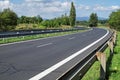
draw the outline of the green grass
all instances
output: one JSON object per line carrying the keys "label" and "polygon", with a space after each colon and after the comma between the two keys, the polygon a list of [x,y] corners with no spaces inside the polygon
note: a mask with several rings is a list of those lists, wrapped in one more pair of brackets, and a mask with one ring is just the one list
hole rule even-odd
{"label": "green grass", "polygon": [[10,43],[15,42],[23,41],[35,39],[46,38],[48,37],[59,36],[70,34],[81,32],[87,31],[85,30],[78,30],[76,31],[62,32],[55,33],[43,34],[35,35],[23,36],[25,37],[22,36],[18,37],[14,37],[8,38],[0,39],[0,44]]}
{"label": "green grass", "polygon": [[82,79],[83,80],[99,80],[99,78],[100,72],[99,74],[100,70],[100,64],[97,60],[91,67]]}
{"label": "green grass", "polygon": [[111,63],[108,73],[109,71],[109,80],[119,80],[120,78],[120,32],[118,32],[117,35],[117,43],[115,44],[117,44],[114,49],[114,53],[113,57],[111,61],[112,61],[112,65]]}
{"label": "green grass", "polygon": [[[118,32],[117,35],[116,45],[114,49],[114,55],[110,57],[110,49],[108,48],[103,52],[106,53],[107,67],[107,80],[120,80],[120,32]],[[88,71],[85,75],[82,80],[99,80],[100,74],[100,62],[96,61],[93,65]]]}

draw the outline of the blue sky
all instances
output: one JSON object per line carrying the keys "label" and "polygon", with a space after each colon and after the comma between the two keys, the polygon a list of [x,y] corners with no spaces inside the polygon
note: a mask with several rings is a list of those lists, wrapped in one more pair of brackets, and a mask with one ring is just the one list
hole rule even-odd
{"label": "blue sky", "polygon": [[118,9],[120,9],[120,0],[4,0],[0,0],[0,10],[2,10],[9,7],[10,8],[16,12],[19,16],[23,15],[28,16],[33,16],[40,15],[44,18],[52,18],[61,16],[63,14],[67,13],[69,16],[69,12],[70,6],[71,1],[73,1],[76,7],[77,18],[78,17],[83,17],[88,16],[93,12],[98,13],[96,14],[100,17],[108,18],[111,12],[116,11]]}

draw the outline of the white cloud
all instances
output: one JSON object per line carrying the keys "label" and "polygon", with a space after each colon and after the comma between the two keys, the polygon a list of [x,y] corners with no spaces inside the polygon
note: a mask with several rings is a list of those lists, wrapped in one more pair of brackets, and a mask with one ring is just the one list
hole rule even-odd
{"label": "white cloud", "polygon": [[[24,15],[29,16],[33,16],[40,15],[45,18],[52,18],[57,17],[65,13],[69,13],[69,9],[70,9],[71,2],[66,0],[62,1],[63,0],[25,0],[23,3],[19,4],[11,3],[10,0],[0,0],[0,10],[2,10],[9,7],[10,8],[16,12],[19,16]],[[105,11],[103,12],[113,11],[119,9],[120,9],[120,6],[116,5],[109,6],[93,5],[92,6],[88,5],[79,4],[75,4],[76,8],[77,14],[82,15],[86,13],[87,14],[89,14],[91,12],[101,12]]]}
{"label": "white cloud", "polygon": [[84,10],[88,10],[92,8],[89,6],[81,5],[77,7],[79,8],[77,9]]}
{"label": "white cloud", "polygon": [[109,8],[101,6],[96,6],[92,9],[94,10],[103,11],[109,10]]}
{"label": "white cloud", "polygon": [[120,9],[120,6],[111,6],[111,9],[114,10]]}
{"label": "white cloud", "polygon": [[102,11],[113,11],[119,9],[120,9],[120,6],[115,5],[117,6],[107,6],[109,7],[103,6],[98,5],[94,7],[93,10]]}
{"label": "white cloud", "polygon": [[115,5],[113,6],[103,6],[99,5],[89,6],[84,5],[80,5],[76,7],[78,8],[76,9],[81,10],[89,10],[93,11],[91,10],[96,11],[112,11],[120,9],[120,6]]}
{"label": "white cloud", "polygon": [[0,10],[2,10],[9,7],[13,7],[10,5],[12,5],[9,0],[1,0],[0,3]]}
{"label": "white cloud", "polygon": [[51,18],[62,15],[63,14],[67,11],[69,10],[70,6],[70,2],[64,1],[64,2],[57,0],[25,0],[23,3],[19,4],[14,4],[9,1],[11,0],[4,0],[0,1],[0,10],[2,10],[6,8],[10,8],[16,12],[19,16],[24,15],[28,16],[32,16],[41,15],[43,17],[47,18]]}

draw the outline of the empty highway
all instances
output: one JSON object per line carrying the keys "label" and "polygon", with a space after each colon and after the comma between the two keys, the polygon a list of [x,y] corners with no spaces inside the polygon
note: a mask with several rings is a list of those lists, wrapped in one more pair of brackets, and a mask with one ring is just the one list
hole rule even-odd
{"label": "empty highway", "polygon": [[25,42],[18,43],[5,45],[0,45],[0,80],[41,80],[55,80],[57,79],[63,74],[67,71],[74,65],[78,62],[80,61],[87,56],[91,52],[98,47],[108,39],[110,35],[110,32],[107,30],[96,28],[92,28],[94,29],[85,32],[68,35],[59,37],[48,38],[44,39],[36,40]]}

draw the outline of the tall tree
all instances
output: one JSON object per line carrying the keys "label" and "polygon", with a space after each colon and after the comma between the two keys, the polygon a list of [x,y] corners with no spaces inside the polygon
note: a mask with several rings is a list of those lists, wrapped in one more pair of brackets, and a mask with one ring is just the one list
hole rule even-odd
{"label": "tall tree", "polygon": [[90,16],[89,22],[89,26],[92,27],[97,27],[98,21],[98,17],[96,13],[92,13]]}
{"label": "tall tree", "polygon": [[73,1],[71,4],[70,14],[69,18],[70,16],[70,24],[71,26],[75,26],[76,18],[76,11]]}
{"label": "tall tree", "polygon": [[109,21],[108,21],[111,28],[118,30],[120,30],[120,10],[115,11],[117,12],[112,12],[109,18]]}

